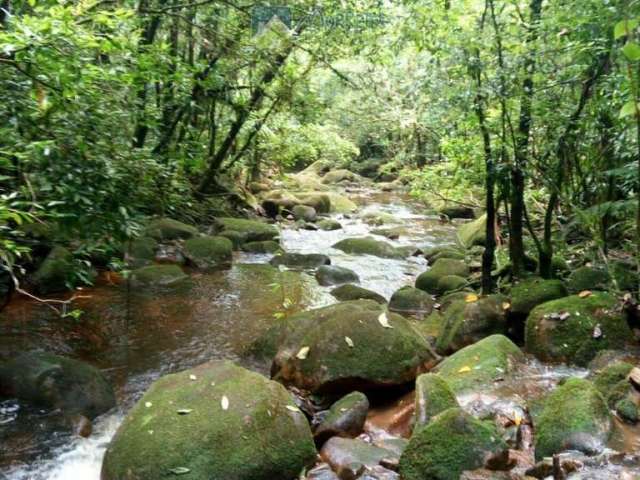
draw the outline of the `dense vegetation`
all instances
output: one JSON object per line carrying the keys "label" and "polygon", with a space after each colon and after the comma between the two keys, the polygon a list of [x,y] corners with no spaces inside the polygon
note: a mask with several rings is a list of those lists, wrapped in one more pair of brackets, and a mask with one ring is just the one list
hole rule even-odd
{"label": "dense vegetation", "polygon": [[68,286],[91,281],[91,267],[116,264],[123,241],[136,237],[148,216],[165,215],[192,223],[205,222],[218,214],[257,208],[248,184],[323,161],[383,180],[399,178],[432,209],[458,205],[480,207],[487,212],[483,291],[495,289],[496,270],[508,267],[514,276],[535,268],[543,277],[553,276],[555,266],[574,256],[607,266],[611,259],[623,259],[634,269],[640,254],[640,2],[636,0],[569,0],[557,3],[538,0],[429,0],[397,2],[322,2],[322,9],[307,1],[287,2],[291,18],[290,30],[275,22],[258,26],[258,4],[237,0],[190,1],[181,0],[5,1],[0,2],[0,259],[12,282],[22,281],[54,244],[71,248],[77,267]]}

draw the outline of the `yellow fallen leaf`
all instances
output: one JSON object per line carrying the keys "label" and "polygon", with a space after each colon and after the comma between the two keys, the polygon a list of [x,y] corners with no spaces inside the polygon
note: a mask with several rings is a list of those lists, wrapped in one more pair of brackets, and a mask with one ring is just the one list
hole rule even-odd
{"label": "yellow fallen leaf", "polygon": [[581,298],[586,298],[592,295],[592,292],[588,290],[583,290],[585,291],[582,291],[577,295]]}
{"label": "yellow fallen leaf", "polygon": [[221,401],[221,406],[224,411],[228,410],[229,406],[229,400],[227,396],[222,396]]}
{"label": "yellow fallen leaf", "polygon": [[477,301],[478,300],[478,296],[475,294],[470,294],[465,297],[465,302],[468,303],[472,303]]}
{"label": "yellow fallen leaf", "polygon": [[508,302],[503,302],[502,305],[503,310],[509,310],[511,308],[511,304]]}
{"label": "yellow fallen leaf", "polygon": [[352,339],[350,337],[346,336],[344,337],[345,341],[350,348],[352,348],[354,347],[354,343]]}
{"label": "yellow fallen leaf", "polygon": [[300,409],[298,407],[290,405],[286,405],[286,409],[287,409],[293,412],[300,412]]}
{"label": "yellow fallen leaf", "polygon": [[296,356],[297,359],[303,360],[307,358],[310,349],[311,348],[307,346],[303,346],[298,352]]}
{"label": "yellow fallen leaf", "polygon": [[378,318],[378,322],[385,328],[389,328],[390,329],[394,327],[390,325],[389,320],[387,316],[386,312],[384,312],[380,314]]}
{"label": "yellow fallen leaf", "polygon": [[468,366],[464,366],[458,370],[458,373],[464,373],[472,371],[470,370],[472,369]]}
{"label": "yellow fallen leaf", "polygon": [[521,422],[522,422],[522,418],[520,414],[520,412],[515,412],[515,415],[514,422],[516,426],[520,426]]}
{"label": "yellow fallen leaf", "polygon": [[190,374],[192,375],[189,375],[190,380],[195,381],[197,379],[196,375]]}

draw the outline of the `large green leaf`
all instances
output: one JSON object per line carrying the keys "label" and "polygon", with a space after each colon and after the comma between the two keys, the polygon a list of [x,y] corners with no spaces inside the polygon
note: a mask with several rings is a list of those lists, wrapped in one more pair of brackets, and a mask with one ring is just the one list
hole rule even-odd
{"label": "large green leaf", "polygon": [[614,30],[614,38],[617,39],[621,38],[631,33],[634,29],[638,27],[639,22],[638,19],[628,19],[619,22],[615,25]]}
{"label": "large green leaf", "polygon": [[624,105],[620,111],[619,118],[624,118],[635,114],[636,112],[636,104],[634,101],[630,101]]}
{"label": "large green leaf", "polygon": [[624,46],[622,50],[627,59],[631,61],[635,61],[640,60],[640,45],[635,42],[627,42],[625,46]]}

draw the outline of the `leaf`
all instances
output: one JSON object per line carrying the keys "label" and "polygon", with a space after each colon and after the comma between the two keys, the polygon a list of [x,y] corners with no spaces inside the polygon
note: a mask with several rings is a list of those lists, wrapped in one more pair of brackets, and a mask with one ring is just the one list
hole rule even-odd
{"label": "leaf", "polygon": [[222,396],[221,401],[221,408],[226,411],[229,407],[229,400],[227,396]]}
{"label": "leaf", "polygon": [[520,425],[522,422],[522,417],[519,411],[516,411],[515,414],[514,422],[516,426],[520,426]]}
{"label": "leaf", "polygon": [[153,405],[152,402],[146,402],[145,405],[146,408],[150,408]]}
{"label": "leaf", "polygon": [[623,54],[627,57],[627,59],[631,61],[635,61],[640,60],[640,46],[638,43],[629,41],[622,49]]}
{"label": "leaf", "polygon": [[458,370],[458,373],[466,373],[471,371],[471,368],[468,366],[464,366]]}
{"label": "leaf", "polygon": [[190,376],[189,374],[189,379],[193,381],[195,381],[197,379],[196,375],[191,374]]}
{"label": "leaf", "polygon": [[193,409],[178,409],[177,412],[180,415],[187,415],[193,412]]}
{"label": "leaf", "polygon": [[503,310],[509,310],[511,308],[511,304],[508,302],[503,302],[502,305]]}
{"label": "leaf", "polygon": [[301,348],[296,355],[296,358],[303,360],[307,358],[310,348],[309,346],[305,346]]}
{"label": "leaf", "polygon": [[350,337],[346,336],[344,337],[345,341],[350,348],[352,348],[354,347],[354,343],[352,339]]}
{"label": "leaf", "polygon": [[394,327],[389,324],[389,320],[387,316],[386,312],[384,312],[380,314],[378,318],[378,322],[385,328],[392,328]]}
{"label": "leaf", "polygon": [[476,294],[470,294],[465,297],[465,302],[468,303],[472,303],[476,302],[479,298]]}
{"label": "leaf", "polygon": [[594,328],[592,335],[593,338],[596,339],[600,339],[603,335],[603,334],[600,323],[599,325],[598,323]]}
{"label": "leaf", "polygon": [[617,23],[614,28],[614,38],[617,39],[621,38],[627,35],[633,31],[638,25],[638,19],[626,19],[628,20],[623,20]]}
{"label": "leaf", "polygon": [[629,101],[622,107],[620,111],[619,116],[620,119],[624,118],[628,116],[635,115],[636,111],[636,105],[634,101]]}
{"label": "leaf", "polygon": [[300,412],[300,409],[298,407],[290,405],[286,405],[286,409],[287,409],[293,412]]}
{"label": "leaf", "polygon": [[186,474],[190,472],[190,469],[185,467],[175,467],[175,468],[168,469],[170,473],[176,475],[181,475]]}
{"label": "leaf", "polygon": [[584,290],[584,291],[579,292],[578,296],[581,298],[586,298],[592,295],[592,292],[588,290]]}

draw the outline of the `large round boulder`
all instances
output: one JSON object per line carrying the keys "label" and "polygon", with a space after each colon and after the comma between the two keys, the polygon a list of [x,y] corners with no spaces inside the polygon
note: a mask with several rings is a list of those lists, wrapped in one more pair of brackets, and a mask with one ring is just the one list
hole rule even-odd
{"label": "large round boulder", "polygon": [[352,172],[346,169],[339,169],[337,170],[333,170],[325,174],[322,179],[322,184],[334,184],[339,183],[345,181],[354,181],[357,179],[356,175]]}
{"label": "large round boulder", "polygon": [[331,265],[322,265],[317,270],[315,276],[319,284],[323,286],[338,285],[359,282],[359,277],[355,272],[347,268]]}
{"label": "large round boulder", "polygon": [[527,319],[525,335],[526,349],[540,359],[544,361],[570,362],[585,366],[600,350],[617,349],[625,346],[633,337],[625,316],[621,311],[614,296],[600,291],[587,295],[575,295],[547,302],[533,309]]}
{"label": "large round boulder", "polygon": [[307,222],[315,222],[317,218],[317,212],[313,207],[305,205],[297,205],[292,208],[292,213],[295,220],[301,220]]}
{"label": "large round boulder", "polygon": [[173,285],[184,280],[188,277],[178,265],[150,265],[134,270],[131,274],[131,284],[135,287],[151,287],[168,286]]}
{"label": "large round boulder", "polygon": [[272,225],[256,220],[252,220],[239,218],[220,217],[220,218],[215,219],[220,231],[233,231],[241,233],[245,235],[248,242],[255,241],[259,241],[272,240],[280,235],[277,228]]}
{"label": "large round boulder", "polygon": [[286,252],[275,255],[270,261],[270,264],[277,267],[282,266],[295,269],[315,269],[323,265],[328,265],[332,262],[329,257],[323,254],[306,254],[290,252]]}
{"label": "large round boulder", "polygon": [[571,293],[578,293],[587,290],[606,290],[611,282],[611,277],[604,269],[585,266],[576,269],[572,271],[567,280],[567,284],[568,288]]}
{"label": "large round boulder", "polygon": [[363,254],[375,256],[383,258],[401,259],[406,258],[406,254],[387,242],[377,240],[371,237],[366,237],[362,238],[353,238],[345,239],[333,245],[333,248],[337,249],[349,254]]}
{"label": "large round boulder", "polygon": [[0,366],[0,387],[3,393],[47,408],[60,409],[66,414],[79,414],[92,419],[115,406],[116,401],[113,389],[102,373],[94,367],[80,361],[44,352],[30,352],[21,355],[5,364]]}
{"label": "large round boulder", "polygon": [[510,313],[519,317],[526,317],[536,306],[549,301],[564,297],[568,295],[567,289],[560,280],[548,280],[540,278],[532,278],[519,283],[512,288],[510,294],[511,300]]}
{"label": "large round boulder", "polygon": [[463,225],[458,228],[457,233],[457,239],[460,245],[465,248],[470,248],[476,245],[484,245],[485,241],[487,219],[486,214],[477,219]]}
{"label": "large round boulder", "polygon": [[371,300],[358,300],[333,305],[300,313],[288,318],[281,327],[280,345],[272,365],[272,376],[284,383],[314,392],[347,393],[356,389],[366,389],[401,385],[414,380],[418,373],[435,360],[429,346],[409,321],[396,314],[386,312],[383,306]]}
{"label": "large round boulder", "polygon": [[424,317],[429,315],[434,308],[435,302],[431,296],[422,290],[409,286],[405,286],[394,292],[391,297],[389,303],[389,309],[394,312],[404,315]]}
{"label": "large round boulder", "polygon": [[437,415],[451,408],[459,407],[459,405],[455,395],[447,383],[441,376],[431,373],[421,375],[416,379],[415,388],[415,414],[414,431],[425,426]]}
{"label": "large round boulder", "polygon": [[361,392],[352,392],[333,404],[320,423],[314,432],[314,437],[317,444],[321,445],[330,438],[335,436],[355,438],[361,433],[366,419],[369,408],[369,402],[367,397]]}
{"label": "large round boulder", "polygon": [[158,218],[150,222],[144,230],[144,236],[147,236],[159,241],[165,241],[183,239],[187,239],[197,235],[198,233],[198,229],[192,226],[176,220],[168,218]]}
{"label": "large round boulder", "polygon": [[467,277],[470,273],[469,268],[464,261],[447,258],[441,258],[436,260],[429,270],[418,276],[415,283],[415,287],[431,294],[438,294],[445,293],[440,290],[439,283],[443,277],[454,275],[460,277]]}
{"label": "large round boulder", "polygon": [[380,304],[385,304],[386,300],[383,296],[375,292],[353,284],[346,284],[331,290],[330,294],[339,301],[344,301],[364,299],[372,300]]}
{"label": "large round boulder", "polygon": [[186,371],[165,376],[156,381],[131,410],[118,430],[106,452],[102,468],[101,480],[155,480],[184,474],[184,478],[203,479],[255,480],[290,480],[297,477],[302,469],[313,464],[316,454],[310,428],[304,415],[295,405],[293,398],[281,385],[227,361],[214,361]]}
{"label": "large round boulder", "polygon": [[211,236],[200,236],[185,241],[183,251],[185,256],[189,263],[199,269],[205,270],[227,266],[231,265],[233,252],[233,242],[227,238],[220,236],[213,237]]}

